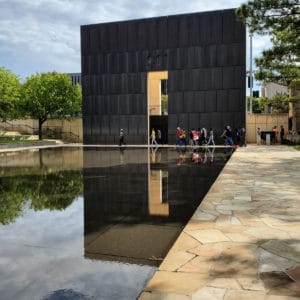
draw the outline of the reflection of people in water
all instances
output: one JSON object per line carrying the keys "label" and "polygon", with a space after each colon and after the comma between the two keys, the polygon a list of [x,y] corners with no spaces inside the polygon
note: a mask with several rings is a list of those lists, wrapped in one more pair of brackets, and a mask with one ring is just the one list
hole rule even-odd
{"label": "reflection of people in water", "polygon": [[124,149],[120,148],[120,164],[124,164]]}
{"label": "reflection of people in water", "polygon": [[185,158],[186,148],[181,146],[182,147],[176,147],[176,149],[178,153],[177,161],[177,165],[182,165],[184,162]]}
{"label": "reflection of people in water", "polygon": [[158,147],[154,147],[156,148],[151,148],[151,162],[154,163],[156,162],[156,154]]}
{"label": "reflection of people in water", "polygon": [[224,152],[225,156],[225,159],[228,160],[231,156],[233,152],[234,148],[232,147],[228,148],[226,148]]}
{"label": "reflection of people in water", "polygon": [[197,152],[196,148],[192,153],[192,160],[195,164],[199,164],[201,161],[201,156],[199,152],[198,150]]}
{"label": "reflection of people in water", "polygon": [[211,148],[208,148],[208,156],[210,163],[213,163],[214,159],[214,157],[215,147]]}

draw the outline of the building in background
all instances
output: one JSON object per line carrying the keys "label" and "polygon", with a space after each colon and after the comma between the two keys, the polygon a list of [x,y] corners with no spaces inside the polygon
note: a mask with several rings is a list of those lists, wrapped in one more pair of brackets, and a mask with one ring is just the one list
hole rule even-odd
{"label": "building in background", "polygon": [[287,86],[272,82],[268,82],[270,83],[263,83],[261,89],[261,95],[262,97],[271,99],[275,97],[277,93],[278,94],[282,94],[280,93],[288,94],[288,88]]}
{"label": "building in background", "polygon": [[70,76],[72,81],[72,85],[81,84],[79,85],[83,84],[81,82],[81,73],[68,73],[66,74]]}

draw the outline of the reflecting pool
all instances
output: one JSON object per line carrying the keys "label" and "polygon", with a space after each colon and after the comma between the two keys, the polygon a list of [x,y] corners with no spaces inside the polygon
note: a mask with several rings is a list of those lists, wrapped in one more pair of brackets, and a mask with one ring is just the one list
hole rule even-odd
{"label": "reflecting pool", "polygon": [[145,149],[63,148],[0,153],[0,299],[11,299],[136,299],[161,262],[225,164],[230,154],[213,148],[191,150],[182,148],[176,149],[157,148]]}

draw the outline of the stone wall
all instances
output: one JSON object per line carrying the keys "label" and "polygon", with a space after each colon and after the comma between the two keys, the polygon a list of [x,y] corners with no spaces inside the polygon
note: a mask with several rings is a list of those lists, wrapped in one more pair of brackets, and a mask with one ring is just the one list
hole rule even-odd
{"label": "stone wall", "polygon": [[272,131],[273,126],[277,126],[279,129],[282,124],[283,126],[287,135],[288,131],[288,113],[284,113],[286,114],[247,114],[246,116],[246,120],[247,142],[250,143],[256,143],[256,131],[258,127],[263,131]]}
{"label": "stone wall", "polygon": [[[72,142],[82,142],[82,118],[72,118],[70,119],[50,119],[46,121],[43,125],[43,137],[46,138],[61,139],[65,141]],[[0,129],[8,131],[15,131],[19,132],[23,134],[33,135],[37,134],[38,130],[38,120],[28,119],[19,119],[0,123]]]}

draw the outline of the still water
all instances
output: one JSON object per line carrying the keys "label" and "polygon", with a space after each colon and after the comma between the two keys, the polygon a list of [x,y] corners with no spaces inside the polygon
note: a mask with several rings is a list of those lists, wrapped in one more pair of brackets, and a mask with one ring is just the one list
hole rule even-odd
{"label": "still water", "polygon": [[86,148],[58,148],[0,154],[0,299],[22,300],[49,299],[136,299],[146,285],[225,164],[229,154],[216,149],[202,149],[195,151],[181,149],[108,149]]}

